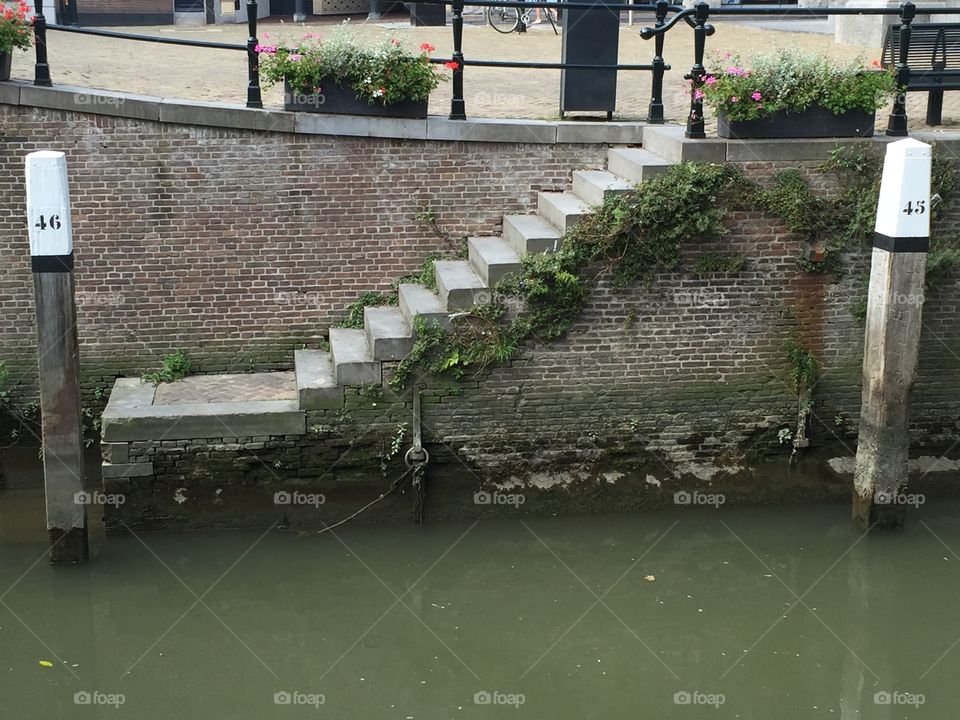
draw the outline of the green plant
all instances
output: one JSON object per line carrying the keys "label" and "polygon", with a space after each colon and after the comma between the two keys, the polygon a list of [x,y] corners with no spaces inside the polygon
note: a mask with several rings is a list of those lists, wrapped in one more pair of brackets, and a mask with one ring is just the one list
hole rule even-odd
{"label": "green plant", "polygon": [[34,17],[30,16],[31,6],[24,0],[16,0],[15,6],[0,3],[0,45],[0,53],[9,53],[14,49],[27,50],[31,45]]}
{"label": "green plant", "polygon": [[388,293],[366,292],[361,295],[357,301],[347,306],[346,311],[346,317],[340,322],[339,326],[349,328],[362,328],[364,325],[364,309],[367,307],[396,306],[398,302],[396,292]]}
{"label": "green plant", "polygon": [[[358,44],[349,31],[342,26],[332,32],[321,42],[314,33],[307,33],[296,48],[260,44],[254,49],[259,55],[260,76],[268,85],[286,81],[294,92],[309,96],[323,93],[323,84],[332,83],[352,88],[356,94],[374,104],[389,105],[405,101],[423,101],[447,76],[430,61],[429,53],[435,49],[427,43],[420,44],[419,52],[412,52],[396,37],[384,38],[371,46]],[[446,65],[452,69],[453,62]]]}
{"label": "green plant", "polygon": [[817,382],[819,378],[819,365],[813,353],[807,350],[796,339],[790,338],[785,343],[786,355],[790,369],[790,375],[794,391],[800,394],[811,389]]}
{"label": "green plant", "polygon": [[707,253],[698,257],[691,268],[691,272],[696,275],[703,275],[719,273],[737,273],[743,270],[746,264],[746,259],[742,254],[736,253],[716,253]]}
{"label": "green plant", "polygon": [[837,115],[852,110],[872,112],[883,106],[896,89],[896,81],[892,71],[866,69],[861,58],[842,65],[834,63],[819,53],[793,49],[779,49],[772,53],[762,53],[751,58],[748,69],[736,54],[715,55],[701,88],[696,91],[714,110],[735,121],[752,120],[765,117],[780,111],[800,112],[812,106],[823,106]]}
{"label": "green plant", "polygon": [[145,374],[142,379],[146,382],[156,385],[163,383],[173,382],[181,379],[189,375],[192,369],[192,363],[182,349],[163,358],[162,367],[159,371]]}

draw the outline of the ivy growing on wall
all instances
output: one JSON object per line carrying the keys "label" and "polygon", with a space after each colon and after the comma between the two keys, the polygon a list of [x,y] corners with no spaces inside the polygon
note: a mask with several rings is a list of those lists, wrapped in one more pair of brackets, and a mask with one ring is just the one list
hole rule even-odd
{"label": "ivy growing on wall", "polygon": [[[815,262],[802,255],[798,261],[802,270],[840,275],[843,254],[870,241],[873,233],[883,158],[875,151],[838,147],[818,169],[835,180],[828,189],[814,190],[799,170],[782,171],[765,187],[746,179],[738,168],[727,165],[684,163],[626,193],[608,198],[564,237],[558,252],[524,256],[520,272],[501,281],[493,290],[494,301],[453,315],[449,327],[417,320],[414,348],[399,366],[391,385],[398,389],[404,387],[416,369],[461,378],[467,371],[478,372],[491,363],[510,359],[524,342],[546,341],[563,335],[578,318],[588,293],[599,278],[606,277],[616,289],[638,282],[650,284],[659,273],[681,270],[681,247],[721,236],[727,232],[724,220],[730,209],[761,210],[782,220],[788,229],[821,248],[822,260]],[[933,231],[927,276],[928,287],[960,275],[960,239]],[[695,275],[741,272],[748,260],[740,254],[708,252],[697,257],[688,271]],[[958,182],[955,162],[934,154],[932,192],[946,199]],[[393,303],[395,295],[361,298],[348,321],[361,322],[363,305]],[[432,258],[428,258],[417,277],[403,279],[433,287]],[[807,357],[788,347],[789,362],[795,364]]]}

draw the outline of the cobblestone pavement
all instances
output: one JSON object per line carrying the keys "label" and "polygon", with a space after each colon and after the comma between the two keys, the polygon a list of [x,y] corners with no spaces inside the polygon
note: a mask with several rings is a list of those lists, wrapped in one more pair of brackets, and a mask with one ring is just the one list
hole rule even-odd
{"label": "cobblestone pavement", "polygon": [[[141,43],[51,31],[49,38],[50,65],[54,82],[153,95],[237,103],[245,101],[246,73],[245,56],[242,52]],[[468,67],[464,75],[467,116],[539,118],[558,118],[559,71]],[[794,26],[782,19],[760,28],[757,20],[746,22],[726,20],[716,23],[716,33],[707,40],[707,51],[734,52],[746,56],[778,46],[807,48],[842,60],[862,56],[866,65],[880,54],[878,50],[834,43],[825,23],[807,22]],[[482,24],[481,16],[470,16],[464,31],[464,51],[466,58],[560,61],[561,40],[548,25],[536,25],[526,34],[503,35]],[[681,22],[667,34],[664,57],[673,67],[666,77],[664,97],[668,121],[682,122],[689,102],[683,77],[693,61],[692,31]],[[437,55],[449,57],[452,49],[451,27],[412,28],[398,17],[378,24],[354,20],[358,34],[369,38],[391,32],[415,45],[426,41],[438,48]],[[624,119],[644,119],[649,100],[650,72],[623,71],[618,82],[617,116]],[[169,26],[126,28],[130,32],[243,44],[246,38],[245,25]],[[620,63],[650,63],[653,43],[639,38],[640,28],[653,22],[650,13],[637,13],[634,26],[620,25]],[[322,34],[329,31],[333,22],[314,21],[300,26],[273,20],[261,23],[261,32],[270,34],[269,42],[297,41],[306,31]],[[947,92],[943,106],[946,125],[960,124],[960,92]],[[926,94],[911,93],[908,103],[912,127],[922,128]],[[443,83],[431,97],[431,114],[447,114],[451,83]],[[13,77],[32,78],[32,51],[15,55]],[[265,106],[281,106],[281,89],[276,87],[264,90]],[[878,127],[886,126],[886,110],[878,112]]]}
{"label": "cobblestone pavement", "polygon": [[297,396],[295,376],[292,372],[273,373],[216,375],[201,375],[191,376],[177,382],[160,384],[157,388],[153,405],[162,405],[281,400],[295,400]]}

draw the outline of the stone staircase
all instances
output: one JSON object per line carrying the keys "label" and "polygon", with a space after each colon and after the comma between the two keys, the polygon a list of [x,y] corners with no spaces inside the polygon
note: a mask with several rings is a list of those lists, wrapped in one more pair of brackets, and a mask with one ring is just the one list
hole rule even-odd
{"label": "stone staircase", "polygon": [[402,360],[413,347],[413,321],[416,316],[447,323],[449,313],[470,307],[501,279],[521,269],[521,257],[527,253],[556,251],[565,232],[576,226],[582,217],[611,194],[627,192],[637,184],[661,173],[684,157],[677,152],[674,128],[657,128],[654,132],[659,155],[646,148],[616,147],[608,149],[607,170],[585,170],[573,172],[571,192],[539,192],[536,215],[504,215],[502,236],[468,238],[468,260],[434,261],[436,293],[421,285],[400,284],[398,306],[364,308],[364,329],[330,328],[329,351],[301,350],[295,352],[295,373],[300,410],[340,408],[344,401],[343,386],[377,384],[382,382],[381,362]]}

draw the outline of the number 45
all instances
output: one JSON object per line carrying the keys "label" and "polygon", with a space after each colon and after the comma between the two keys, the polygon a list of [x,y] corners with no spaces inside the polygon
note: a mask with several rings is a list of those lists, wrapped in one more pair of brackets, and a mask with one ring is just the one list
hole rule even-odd
{"label": "number 45", "polygon": [[913,214],[924,214],[926,210],[925,204],[926,200],[919,200],[915,202],[911,200],[902,211],[905,214],[909,216]]}

